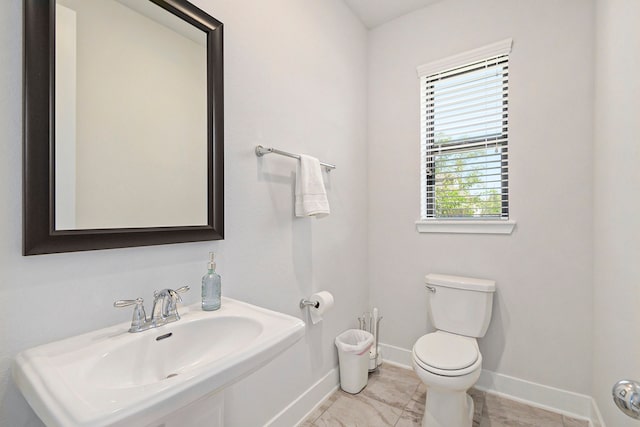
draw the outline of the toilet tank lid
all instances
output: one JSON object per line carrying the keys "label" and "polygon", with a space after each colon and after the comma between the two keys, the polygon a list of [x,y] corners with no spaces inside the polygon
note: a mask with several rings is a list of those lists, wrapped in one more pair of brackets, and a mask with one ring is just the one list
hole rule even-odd
{"label": "toilet tank lid", "polygon": [[495,292],[495,281],[491,280],[466,277],[431,273],[425,276],[425,284],[434,285],[459,289],[479,291],[480,292]]}

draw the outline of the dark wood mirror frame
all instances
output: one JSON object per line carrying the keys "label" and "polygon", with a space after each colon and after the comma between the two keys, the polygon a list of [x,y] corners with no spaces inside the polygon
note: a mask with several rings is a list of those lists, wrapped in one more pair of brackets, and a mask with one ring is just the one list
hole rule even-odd
{"label": "dark wood mirror frame", "polygon": [[154,245],[223,239],[224,209],[223,179],[224,175],[223,131],[223,24],[185,0],[149,0],[206,33],[207,41],[207,89],[208,127],[207,138],[208,202],[207,225],[196,226],[74,230],[55,230],[54,134],[55,76],[55,0],[24,0],[24,62],[23,67],[24,127],[23,164],[23,255],[29,255]]}

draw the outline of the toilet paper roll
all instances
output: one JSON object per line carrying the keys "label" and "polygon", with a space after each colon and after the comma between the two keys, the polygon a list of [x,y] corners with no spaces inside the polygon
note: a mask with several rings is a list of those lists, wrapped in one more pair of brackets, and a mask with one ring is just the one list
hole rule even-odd
{"label": "toilet paper roll", "polygon": [[321,291],[310,296],[309,300],[319,303],[317,308],[310,306],[310,315],[312,323],[316,324],[322,320],[324,314],[332,308],[334,303],[334,299],[332,294],[326,291]]}

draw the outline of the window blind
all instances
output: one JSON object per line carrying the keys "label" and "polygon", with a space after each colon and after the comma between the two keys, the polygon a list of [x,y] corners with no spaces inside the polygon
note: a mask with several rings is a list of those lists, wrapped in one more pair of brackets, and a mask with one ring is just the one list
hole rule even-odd
{"label": "window blind", "polygon": [[475,218],[508,218],[508,79],[509,75],[508,52],[441,71],[421,76],[422,194],[422,218],[456,219]]}

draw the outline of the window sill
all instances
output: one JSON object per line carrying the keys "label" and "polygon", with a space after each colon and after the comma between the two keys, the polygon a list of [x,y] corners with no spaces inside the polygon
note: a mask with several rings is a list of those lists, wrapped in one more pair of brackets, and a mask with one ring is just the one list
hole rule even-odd
{"label": "window sill", "polygon": [[416,223],[416,228],[419,233],[444,233],[467,234],[511,234],[516,224],[514,220],[418,220]]}

